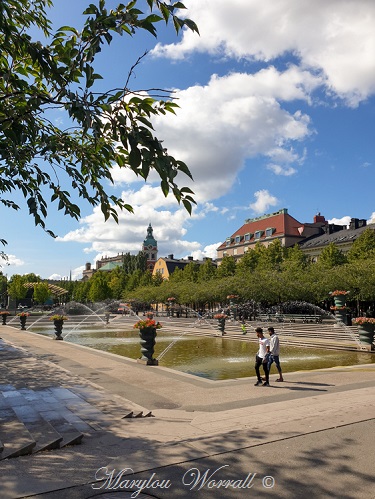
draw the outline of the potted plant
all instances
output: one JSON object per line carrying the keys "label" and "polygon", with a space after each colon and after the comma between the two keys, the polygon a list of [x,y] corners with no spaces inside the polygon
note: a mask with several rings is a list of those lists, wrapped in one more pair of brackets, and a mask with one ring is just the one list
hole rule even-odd
{"label": "potted plant", "polygon": [[220,331],[222,335],[226,334],[225,331],[225,323],[226,319],[228,316],[224,313],[218,313],[213,316],[218,322],[218,326],[217,327],[219,331]]}
{"label": "potted plant", "polygon": [[358,317],[353,319],[354,324],[358,325],[358,330],[360,343],[367,346],[369,350],[373,349],[373,345],[375,329],[375,318],[365,317]]}
{"label": "potted plant", "polygon": [[158,360],[153,358],[156,334],[156,330],[161,328],[162,326],[160,323],[150,318],[145,319],[141,320],[134,324],[133,328],[139,329],[139,334],[140,338],[141,348],[142,357],[137,361],[147,365],[158,365]]}
{"label": "potted plant", "polygon": [[59,314],[54,314],[49,318],[54,324],[55,332],[56,336],[55,340],[63,340],[62,333],[63,325],[65,320],[69,320],[66,316]]}
{"label": "potted plant", "polygon": [[344,306],[346,303],[346,295],[349,294],[349,291],[341,290],[336,290],[329,293],[332,297],[333,297],[335,306],[339,306],[337,307]]}
{"label": "potted plant", "polygon": [[21,312],[16,315],[20,317],[21,330],[25,330],[26,329],[25,324],[26,326],[26,321],[29,314],[26,312]]}
{"label": "potted plant", "polygon": [[5,325],[6,325],[7,316],[10,315],[10,312],[6,311],[1,311],[0,314],[2,317],[2,324]]}
{"label": "potted plant", "polygon": [[346,299],[346,295],[350,292],[343,290],[336,290],[329,293],[334,299],[334,305],[331,310],[335,311],[335,316],[338,323],[342,323],[346,325],[347,323],[347,314]]}

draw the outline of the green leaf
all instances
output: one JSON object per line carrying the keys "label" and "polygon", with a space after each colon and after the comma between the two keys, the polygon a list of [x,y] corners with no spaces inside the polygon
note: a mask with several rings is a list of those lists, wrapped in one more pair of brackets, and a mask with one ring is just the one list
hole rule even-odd
{"label": "green leaf", "polygon": [[131,151],[129,155],[129,163],[132,168],[138,168],[141,163],[141,154],[137,147],[132,147]]}
{"label": "green leaf", "polygon": [[163,193],[166,198],[169,192],[169,186],[168,182],[167,182],[163,180],[161,183],[161,188]]}

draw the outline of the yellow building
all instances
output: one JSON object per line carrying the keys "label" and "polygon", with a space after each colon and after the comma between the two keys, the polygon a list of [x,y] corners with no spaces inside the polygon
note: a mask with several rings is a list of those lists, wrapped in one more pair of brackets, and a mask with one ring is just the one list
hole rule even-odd
{"label": "yellow building", "polygon": [[207,260],[211,260],[212,265],[216,266],[216,262],[212,261],[213,260],[207,258],[203,258],[203,260],[194,260],[192,256],[188,256],[187,259],[175,259],[173,254],[171,254],[167,257],[163,257],[159,258],[156,262],[152,273],[155,275],[160,274],[164,279],[168,280],[170,276],[177,268],[182,270],[190,263],[201,265],[207,262]]}

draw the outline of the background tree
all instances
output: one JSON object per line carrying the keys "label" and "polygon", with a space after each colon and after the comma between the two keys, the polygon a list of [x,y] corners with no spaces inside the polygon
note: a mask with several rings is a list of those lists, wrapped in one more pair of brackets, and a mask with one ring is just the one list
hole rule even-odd
{"label": "background tree", "polygon": [[6,306],[7,290],[7,277],[3,275],[3,274],[0,270],[0,305],[1,307],[5,307]]}
{"label": "background tree", "polygon": [[328,269],[344,264],[348,260],[344,254],[334,243],[330,243],[330,244],[323,248],[323,249],[319,256],[316,266],[319,268],[324,267],[322,268]]}
{"label": "background tree", "polygon": [[[198,32],[195,22],[175,16],[176,10],[185,8],[181,2],[169,3],[157,0],[147,0],[147,6],[155,11],[147,15],[137,8],[138,0],[133,0],[127,5],[120,4],[114,10],[107,10],[106,0],[99,0],[99,5],[90,4],[83,14],[87,17],[83,25],[77,28],[65,26],[53,32],[46,10],[53,7],[52,0],[8,0],[0,4],[0,203],[16,210],[20,207],[15,200],[19,192],[26,199],[29,211],[36,223],[44,228],[48,205],[46,198],[49,189],[51,202],[56,202],[59,210],[76,219],[80,218],[80,207],[71,200],[71,191],[94,207],[99,204],[105,218],[118,218],[117,210],[132,211],[132,207],[121,198],[113,194],[107,186],[113,182],[111,171],[114,164],[132,170],[135,175],[147,179],[151,170],[155,170],[161,180],[161,188],[165,196],[170,192],[190,213],[193,201],[190,188],[179,188],[175,179],[179,172],[191,177],[190,171],[184,163],[170,156],[158,138],[153,134],[152,117],[174,111],[175,106],[168,91],[146,92],[129,89],[129,80],[136,64],[130,63],[131,68],[127,79],[120,88],[101,90],[96,83],[104,78],[95,69],[96,55],[110,45],[114,36],[126,34],[132,36],[140,30],[145,30],[157,36],[156,23],[160,21],[171,22],[177,32],[184,27]],[[61,129],[49,119],[53,110],[65,112],[72,124],[68,129]]]}
{"label": "background tree", "polygon": [[17,301],[25,298],[27,294],[28,290],[24,285],[26,281],[27,283],[25,276],[17,275],[19,274],[14,274],[10,279],[8,285],[8,294],[11,298],[16,300],[16,304],[17,306]]}
{"label": "background tree", "polygon": [[253,249],[249,249],[242,257],[238,263],[236,265],[236,273],[241,274],[245,274],[249,273],[254,272],[258,265],[259,255],[260,254]]}
{"label": "background tree", "polygon": [[281,241],[278,239],[276,239],[270,243],[268,247],[266,247],[263,245],[257,244],[255,250],[259,252],[258,263],[258,268],[269,270],[275,270],[279,271],[282,263],[284,259],[285,252],[285,248],[281,245]]}
{"label": "background tree", "polygon": [[88,300],[94,302],[103,301],[109,298],[112,298],[112,294],[111,289],[108,282],[109,280],[109,276],[106,272],[98,271],[91,277],[90,282],[90,288],[88,292]]}
{"label": "background tree", "polygon": [[347,255],[348,261],[353,262],[360,260],[371,258],[375,258],[375,231],[368,228],[363,231],[363,232],[353,243]]}
{"label": "background tree", "polygon": [[140,251],[137,255],[133,255],[128,252],[123,255],[123,269],[126,274],[130,274],[136,270],[140,270],[144,273],[147,269],[147,255]]}
{"label": "background tree", "polygon": [[47,283],[46,282],[37,283],[34,287],[33,295],[33,299],[35,303],[44,304],[48,299],[51,295],[51,291],[50,291]]}
{"label": "background tree", "polygon": [[236,268],[236,261],[234,257],[232,256],[225,255],[217,269],[217,277],[220,277],[219,278],[232,276],[235,274]]}
{"label": "background tree", "polygon": [[197,278],[199,282],[206,282],[216,277],[217,268],[215,267],[217,266],[212,263],[212,259],[208,258],[207,258],[205,262],[199,266]]}
{"label": "background tree", "polygon": [[75,287],[72,298],[73,298],[73,300],[81,303],[85,303],[89,300],[88,296],[90,289],[91,285],[90,281],[86,281],[84,282],[80,281]]}
{"label": "background tree", "polygon": [[282,268],[285,269],[296,270],[305,269],[309,264],[309,260],[306,254],[303,253],[299,245],[298,244],[286,249],[284,255],[285,257],[282,264]]}
{"label": "background tree", "polygon": [[112,297],[115,299],[121,299],[123,291],[126,287],[128,279],[128,275],[121,267],[117,267],[111,271],[109,276],[108,285],[111,290]]}

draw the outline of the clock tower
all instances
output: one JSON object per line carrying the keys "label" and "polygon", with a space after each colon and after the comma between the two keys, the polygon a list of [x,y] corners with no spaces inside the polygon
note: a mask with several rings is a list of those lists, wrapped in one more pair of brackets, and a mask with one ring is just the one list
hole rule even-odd
{"label": "clock tower", "polygon": [[157,249],[157,242],[153,236],[153,229],[150,223],[147,229],[147,235],[144,241],[143,240],[142,250],[147,257],[147,268],[152,272],[156,262],[158,250]]}

